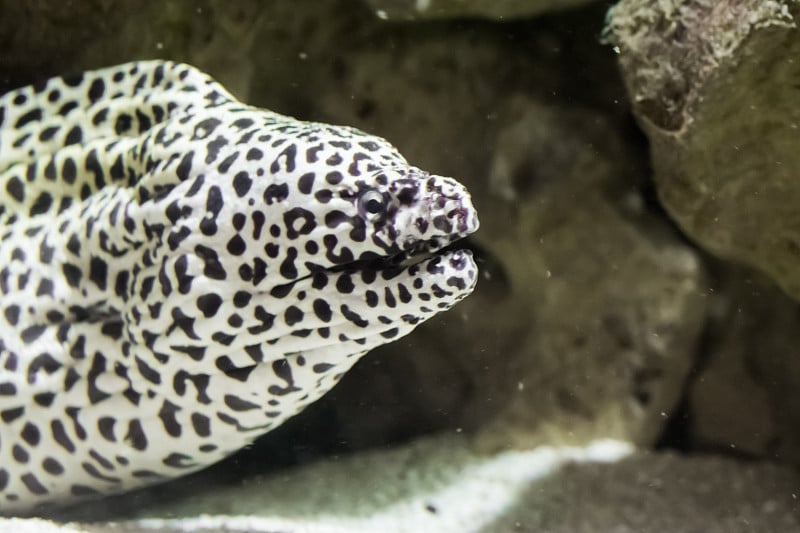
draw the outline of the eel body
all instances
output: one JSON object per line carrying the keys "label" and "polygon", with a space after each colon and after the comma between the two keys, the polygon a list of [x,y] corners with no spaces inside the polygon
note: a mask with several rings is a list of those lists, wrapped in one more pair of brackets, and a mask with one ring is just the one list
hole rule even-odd
{"label": "eel body", "polygon": [[47,81],[0,97],[0,513],[26,512],[45,502],[62,503],[93,495],[109,494],[183,475],[221,459],[277,426],[328,391],[365,352],[409,333],[414,327],[465,298],[475,286],[477,271],[470,253],[446,245],[478,229],[477,217],[466,189],[453,179],[428,174],[410,165],[387,141],[351,128],[301,121],[240,103],[211,78],[189,65],[147,60]]}

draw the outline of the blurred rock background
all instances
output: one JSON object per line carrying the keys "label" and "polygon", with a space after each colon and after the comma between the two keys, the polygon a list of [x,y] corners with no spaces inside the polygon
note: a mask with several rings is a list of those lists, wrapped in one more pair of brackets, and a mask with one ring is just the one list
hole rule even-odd
{"label": "blurred rock background", "polygon": [[[475,295],[410,336],[367,355],[323,400],[230,460],[186,479],[99,504],[86,504],[60,517],[97,520],[145,514],[189,514],[226,507],[240,483],[267,474],[266,488],[301,468],[314,478],[315,461],[410,446],[423,436],[457,434],[460,444],[479,457],[546,446],[587,446],[599,439],[617,439],[641,449],[631,463],[605,465],[601,479],[577,465],[561,473],[566,488],[582,482],[599,488],[581,495],[620,511],[582,525],[528,514],[517,520],[499,516],[486,531],[681,531],[787,531],[800,531],[800,475],[800,333],[800,149],[800,3],[795,0],[623,0],[612,6],[598,1],[486,0],[88,0],[65,2],[0,0],[0,91],[56,75],[138,59],[161,58],[190,62],[213,75],[243,101],[300,118],[352,125],[390,139],[413,165],[463,181],[473,194],[483,225],[471,244],[479,258],[482,277]],[[559,496],[557,476],[541,486],[557,496],[511,502],[516,509],[544,505],[547,517],[567,516],[575,490]],[[626,487],[639,486],[642,501],[659,502],[660,486],[695,487],[703,483],[694,503],[678,498],[670,505],[636,505]],[[735,488],[756,478],[762,491],[744,496]]]}

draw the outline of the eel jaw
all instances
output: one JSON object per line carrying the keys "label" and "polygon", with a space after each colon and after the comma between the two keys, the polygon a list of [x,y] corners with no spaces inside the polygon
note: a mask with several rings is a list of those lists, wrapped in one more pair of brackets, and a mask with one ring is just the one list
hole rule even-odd
{"label": "eel jaw", "polygon": [[455,250],[456,241],[444,248],[436,238],[430,241],[420,241],[414,244],[410,248],[402,250],[393,254],[384,256],[378,255],[371,255],[357,260],[324,269],[329,272],[360,271],[368,270],[373,271],[382,271],[403,270],[409,267],[422,262],[436,255],[443,255],[448,251]]}
{"label": "eel jaw", "polygon": [[459,232],[448,236],[436,237],[425,240],[417,240],[413,238],[407,238],[402,249],[396,252],[386,255],[379,255],[372,253],[364,253],[358,260],[324,269],[330,272],[355,271],[369,270],[374,271],[381,271],[387,274],[391,271],[399,272],[436,256],[442,257],[453,252],[460,252],[472,256],[470,252],[463,242],[466,237],[477,229],[479,225],[473,210],[464,209],[464,216],[459,219]]}
{"label": "eel jaw", "polygon": [[464,237],[459,237],[447,245],[441,245],[438,239],[434,239],[427,241],[420,241],[415,243],[406,249],[385,259],[389,264],[395,267],[408,267],[422,262],[436,255],[442,256],[448,252],[462,249],[460,242]]}

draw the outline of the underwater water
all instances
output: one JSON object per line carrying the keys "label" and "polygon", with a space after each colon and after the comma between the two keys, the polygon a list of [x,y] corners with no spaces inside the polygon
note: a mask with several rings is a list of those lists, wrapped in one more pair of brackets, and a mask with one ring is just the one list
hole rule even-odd
{"label": "underwater water", "polygon": [[122,1],[31,4],[0,1],[0,358],[0,531],[440,531],[445,532],[800,531],[798,311],[798,125],[800,121],[800,4],[794,0],[703,2],[482,0]]}

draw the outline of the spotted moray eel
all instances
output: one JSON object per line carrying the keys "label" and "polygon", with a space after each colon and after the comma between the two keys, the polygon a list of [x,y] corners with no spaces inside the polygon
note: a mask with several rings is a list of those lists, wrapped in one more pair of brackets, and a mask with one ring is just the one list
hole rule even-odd
{"label": "spotted moray eel", "polygon": [[26,512],[45,502],[65,503],[92,495],[109,494],[183,475],[219,460],[271,430],[325,393],[367,351],[410,333],[418,324],[453,306],[472,292],[478,272],[470,254],[447,245],[479,228],[468,192],[458,182],[411,167],[389,142],[349,127],[301,121],[240,103],[209,76],[188,65],[148,60],[46,81],[8,93],[0,99],[0,513]]}

